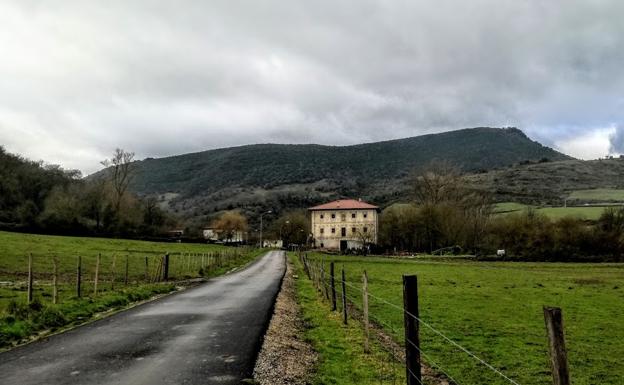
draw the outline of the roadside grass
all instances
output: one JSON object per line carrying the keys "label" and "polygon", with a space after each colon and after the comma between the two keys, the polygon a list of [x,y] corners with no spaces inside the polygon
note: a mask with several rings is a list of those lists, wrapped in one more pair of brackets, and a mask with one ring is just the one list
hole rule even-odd
{"label": "roadside grass", "polygon": [[[503,372],[522,385],[542,384],[551,382],[542,305],[557,306],[563,309],[565,329],[572,380],[576,385],[603,384],[624,384],[624,322],[624,264],[575,264],[453,261],[449,260],[401,260],[377,257],[350,257],[310,254],[311,259],[321,260],[327,265],[330,260],[336,261],[337,275],[344,266],[349,284],[361,288],[361,274],[366,269],[369,279],[371,318],[377,319],[398,342],[403,342],[403,311],[371,296],[379,297],[401,307],[402,301],[402,274],[414,274],[418,275],[421,319]],[[425,353],[461,384],[505,384],[509,383],[421,324],[421,346]],[[356,299],[356,306],[361,306],[361,291],[348,287],[348,295]]]}
{"label": "roadside grass", "polygon": [[[97,238],[85,238],[0,232],[0,348],[19,342],[41,331],[48,331],[83,322],[103,311],[122,308],[131,303],[174,290],[176,284],[155,282],[164,253],[170,253],[170,282],[194,278],[218,276],[252,261],[264,251],[258,249],[225,247],[217,245],[152,242]],[[33,253],[34,285],[33,289],[34,303],[27,305],[28,253]],[[52,304],[53,257],[57,257],[59,262],[58,305]],[[75,286],[77,255],[82,256],[82,298],[77,297]],[[101,256],[97,295],[94,294],[94,281],[96,258],[100,252]],[[128,282],[125,284],[126,258],[128,262]]]}
{"label": "roadside grass", "polygon": [[574,199],[590,201],[624,201],[624,189],[591,189],[587,190],[575,190],[569,195],[568,199]]}
{"label": "roadside grass", "polygon": [[372,384],[400,384],[405,383],[404,365],[397,363],[379,344],[371,335],[370,353],[364,353],[364,342],[365,336],[360,322],[350,319],[348,325],[343,325],[340,313],[331,311],[330,305],[322,300],[320,295],[306,277],[300,262],[293,254],[289,253],[289,257],[295,266],[297,275],[296,286],[306,328],[305,336],[319,355],[319,360],[312,384],[319,385],[339,384],[343,385]]}
{"label": "roadside grass", "polygon": [[175,285],[171,283],[163,283],[159,284],[149,284],[134,286],[115,291],[105,292],[96,297],[70,298],[56,305],[44,304],[37,298],[33,303],[29,304],[24,301],[10,301],[4,310],[4,314],[0,319],[0,349],[8,347],[40,332],[50,333],[71,326],[80,324],[89,320],[99,313],[107,311],[119,310],[134,302],[148,299],[155,295],[167,293],[175,290]]}

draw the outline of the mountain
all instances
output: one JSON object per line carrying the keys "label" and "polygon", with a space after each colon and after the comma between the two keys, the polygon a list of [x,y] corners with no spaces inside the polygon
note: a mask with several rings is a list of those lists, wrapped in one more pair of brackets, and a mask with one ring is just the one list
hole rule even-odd
{"label": "mountain", "polygon": [[520,129],[480,127],[395,140],[346,146],[262,144],[220,149],[156,159],[149,158],[135,163],[136,174],[131,189],[142,195],[158,196],[163,206],[186,217],[196,218],[198,224],[204,222],[216,212],[227,209],[240,208],[252,216],[269,208],[278,212],[285,209],[305,207],[330,199],[342,197],[361,197],[383,206],[406,195],[405,180],[412,171],[436,159],[443,159],[451,162],[469,173],[490,171],[528,162],[564,161],[572,158],[531,140]]}

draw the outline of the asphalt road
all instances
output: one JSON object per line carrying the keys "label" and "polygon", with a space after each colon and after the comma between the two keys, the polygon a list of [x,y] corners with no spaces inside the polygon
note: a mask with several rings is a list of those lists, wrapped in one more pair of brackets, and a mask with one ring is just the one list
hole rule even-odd
{"label": "asphalt road", "polygon": [[271,251],[244,270],[214,279],[197,287],[148,303],[58,335],[5,352],[0,354],[0,385],[57,384],[240,384],[242,379],[250,378],[262,337],[267,325],[285,268],[284,252]]}

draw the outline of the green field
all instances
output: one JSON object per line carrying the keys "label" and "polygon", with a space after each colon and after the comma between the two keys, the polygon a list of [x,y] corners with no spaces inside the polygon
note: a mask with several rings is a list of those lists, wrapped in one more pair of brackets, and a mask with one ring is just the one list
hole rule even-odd
{"label": "green field", "polygon": [[[113,239],[52,236],[0,232],[0,348],[40,331],[83,322],[103,311],[122,308],[132,302],[174,290],[176,286],[173,282],[192,278],[216,276],[247,263],[260,254],[261,250],[210,245],[137,241]],[[28,257],[30,253],[33,257],[34,295],[35,303],[27,305]],[[56,256],[58,260],[58,303],[53,305],[53,260]],[[170,254],[169,282],[161,282],[163,256],[166,252]],[[81,299],[76,296],[76,275],[78,255],[82,260],[81,289]],[[99,254],[100,261],[97,296],[94,291],[96,262]]]}
{"label": "green field", "polygon": [[592,189],[588,190],[577,190],[572,192],[568,197],[568,199],[573,199],[589,201],[624,201],[624,190],[620,189]]}
{"label": "green field", "polygon": [[545,215],[554,220],[566,217],[575,217],[590,220],[598,220],[607,206],[568,207],[538,207],[512,202],[502,202],[494,205],[494,215],[507,215],[513,213],[519,213],[530,207],[534,208],[537,212]]}
{"label": "green field", "polygon": [[[544,305],[562,307],[573,384],[624,384],[624,304],[624,264],[569,264],[494,262],[490,263],[427,258],[412,260],[405,260],[370,257],[344,257],[310,254],[312,260],[337,261],[338,271],[344,266],[349,284],[347,292],[357,305],[361,305],[360,283],[363,270],[368,272],[371,297],[371,316],[377,319],[399,342],[403,340],[403,315],[401,310],[379,299],[398,305],[402,305],[402,290],[401,275],[416,274],[419,280],[420,312],[422,320],[503,372],[520,385],[551,383],[544,323],[542,309]],[[430,363],[435,362],[461,384],[503,384],[510,383],[440,337],[425,326],[421,326],[422,349],[429,357]]]}

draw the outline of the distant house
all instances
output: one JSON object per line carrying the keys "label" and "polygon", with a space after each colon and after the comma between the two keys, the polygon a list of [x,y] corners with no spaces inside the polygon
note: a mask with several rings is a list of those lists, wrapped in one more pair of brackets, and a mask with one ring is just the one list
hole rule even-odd
{"label": "distant house", "polygon": [[377,243],[378,231],[378,219],[379,207],[359,200],[344,199],[327,203],[309,208],[311,230],[314,247],[323,249],[344,251],[350,249],[359,249]]}
{"label": "distant house", "polygon": [[283,246],[283,241],[281,240],[269,240],[265,239],[264,241],[263,239],[263,247],[268,248],[282,248]]}
{"label": "distant house", "polygon": [[230,233],[232,234],[227,234],[225,230],[214,228],[204,228],[203,231],[203,236],[207,241],[212,242],[244,243],[247,237],[247,233],[243,231],[234,231]]}
{"label": "distant house", "polygon": [[181,238],[184,234],[184,230],[182,229],[175,229],[167,232],[168,237],[171,238]]}

